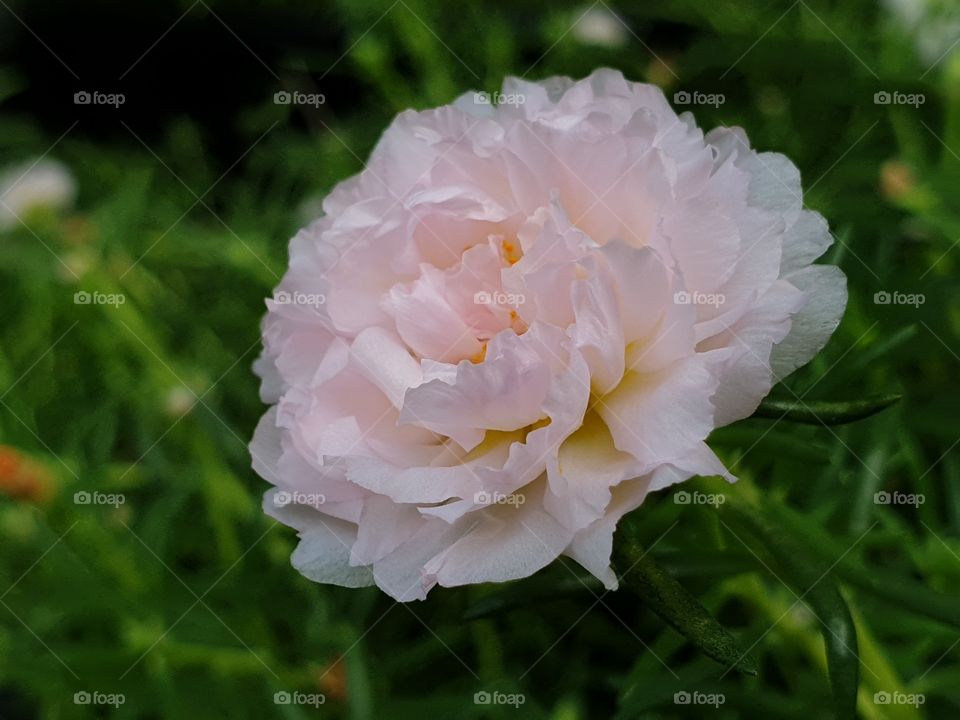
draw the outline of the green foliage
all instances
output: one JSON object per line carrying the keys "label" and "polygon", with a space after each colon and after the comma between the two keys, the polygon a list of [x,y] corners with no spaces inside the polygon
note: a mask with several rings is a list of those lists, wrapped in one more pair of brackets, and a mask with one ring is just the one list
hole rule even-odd
{"label": "green foliage", "polygon": [[[960,359],[957,269],[960,233],[960,52],[949,53],[937,64],[919,59],[906,29],[868,1],[610,3],[630,28],[619,47],[587,44],[570,30],[579,10],[557,3],[340,1],[324,9],[331,44],[283,57],[282,75],[312,74],[329,98],[322,112],[306,118],[265,98],[244,105],[227,128],[207,126],[183,112],[152,135],[118,125],[105,140],[50,124],[15,103],[29,82],[23,66],[0,67],[0,161],[17,164],[48,151],[77,175],[76,208],[62,216],[39,212],[0,236],[0,442],[43,463],[54,495],[47,502],[0,497],[0,718],[105,717],[104,708],[74,704],[75,692],[124,693],[125,703],[109,715],[126,718],[580,718],[823,717],[831,707],[842,717],[891,718],[952,717],[959,713],[960,475],[956,378]],[[258,500],[266,486],[250,469],[246,444],[263,409],[250,368],[259,348],[259,315],[286,262],[286,242],[312,211],[304,207],[357,170],[396,111],[448,102],[467,89],[495,90],[505,74],[582,76],[604,64],[675,90],[723,93],[725,103],[693,108],[700,127],[742,125],[756,148],[786,153],[803,172],[806,203],[826,215],[838,241],[828,256],[849,278],[850,302],[843,323],[823,353],[775,392],[792,407],[716,431],[710,441],[741,481],[696,480],[688,490],[726,498],[725,504],[679,504],[670,490],[655,494],[630,518],[663,583],[675,580],[757,661],[758,678],[747,677],[709,659],[628,591],[607,592],[567,559],[511,586],[439,590],[423,603],[398,607],[375,589],[351,590],[313,585],[288,566],[295,534],[262,516]],[[895,394],[903,400],[856,424],[796,424],[781,416],[796,404],[856,400]],[[473,704],[482,690],[524,694],[523,707]],[[275,704],[277,691],[326,694],[323,707]],[[921,105],[876,105],[875,92],[924,93]],[[696,691],[725,698],[718,708],[675,703],[673,694]],[[74,304],[79,291],[124,295],[123,305]],[[923,694],[924,704],[877,704],[875,693]],[[241,150],[224,161],[212,150],[225,133],[240,138]],[[123,496],[123,504],[76,504],[78,492]],[[923,295],[923,303],[883,302],[876,293]],[[266,2],[251,12],[260,19],[289,7]],[[227,3],[210,3],[229,22]],[[223,32],[215,17],[196,19]]]}

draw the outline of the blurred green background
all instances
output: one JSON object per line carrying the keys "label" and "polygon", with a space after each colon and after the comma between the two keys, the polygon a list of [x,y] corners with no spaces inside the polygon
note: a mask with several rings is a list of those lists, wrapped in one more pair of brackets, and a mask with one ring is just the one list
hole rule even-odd
{"label": "blurred green background", "polygon": [[[960,247],[960,6],[919,0],[756,2],[438,2],[345,0],[316,6],[292,2],[68,3],[8,0],[0,12],[0,308],[0,718],[377,718],[828,717],[832,701],[823,645],[852,629],[843,612],[844,599],[855,624],[859,691],[858,714],[865,718],[960,717],[960,466],[958,262]],[[850,302],[843,324],[824,353],[774,394],[813,401],[903,392],[900,404],[859,424],[831,427],[752,419],[714,433],[712,443],[742,479],[730,490],[717,480],[698,480],[687,488],[727,494],[723,506],[677,504],[666,492],[637,511],[638,525],[652,555],[705,604],[759,661],[759,677],[743,677],[708,659],[626,592],[603,594],[569,560],[510,586],[435,590],[426,602],[399,606],[376,589],[349,590],[312,584],[289,567],[295,533],[262,516],[258,503],[266,486],[250,469],[246,444],[263,409],[250,365],[259,351],[259,318],[286,262],[286,242],[335,183],[360,170],[376,139],[398,110],[445,104],[467,89],[495,91],[505,75],[580,77],[606,65],[674,92],[722,94],[724,102],[689,106],[701,127],[741,125],[756,148],[786,153],[802,171],[807,204],[827,216],[838,242],[828,255],[849,277]],[[770,531],[807,553],[798,586],[770,543],[733,509],[740,500],[762,508]],[[275,104],[280,90],[324,94],[316,107]],[[522,693],[521,707],[476,703],[475,692]],[[74,104],[77,92],[122,93],[123,105]],[[683,704],[677,693],[723,694],[720,706]]]}

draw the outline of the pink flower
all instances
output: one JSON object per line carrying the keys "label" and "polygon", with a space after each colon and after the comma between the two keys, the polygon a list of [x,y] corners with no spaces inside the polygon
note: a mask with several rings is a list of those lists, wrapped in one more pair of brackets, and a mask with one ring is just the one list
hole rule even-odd
{"label": "pink flower", "polygon": [[742,129],[721,127],[704,135],[688,112],[678,117],[657,87],[628,82],[618,71],[600,70],[578,83],[562,77],[536,83],[510,78],[496,96],[469,93],[447,107],[400,114],[383,135],[364,171],[336,187],[323,204],[325,214],[292,238],[289,266],[263,321],[264,354],[257,363],[264,401],[271,404],[250,445],[255,469],[274,486],[265,496],[265,512],[300,532],[292,564],[311,580],[353,587],[375,584],[398,600],[422,599],[431,588],[526,577],[566,554],[612,588],[618,582],[610,566],[612,535],[618,520],[656,491],[696,475],[730,475],[704,441],[712,429],[750,415],[775,382],[812,358],[837,326],[846,302],[845,277],[836,267],[810,264],[832,243],[824,218],[803,208],[798,170],[783,155],[751,151]]}

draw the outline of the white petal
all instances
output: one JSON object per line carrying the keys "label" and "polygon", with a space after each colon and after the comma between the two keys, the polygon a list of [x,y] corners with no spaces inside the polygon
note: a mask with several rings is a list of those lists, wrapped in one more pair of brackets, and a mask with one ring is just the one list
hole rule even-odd
{"label": "white petal", "polygon": [[713,399],[716,410],[716,425],[721,426],[752,415],[761,401],[769,392],[774,382],[770,357],[773,346],[785,338],[791,327],[791,315],[804,305],[805,300],[802,293],[786,281],[779,281],[759,299],[752,303],[744,314],[722,331],[698,344],[700,351],[724,347],[733,348],[734,354],[721,366],[721,379]]}
{"label": "white petal", "polygon": [[783,254],[781,264],[781,275],[786,275],[810,264],[824,253],[833,242],[826,220],[817,212],[803,210],[795,223],[788,228],[783,237]]}
{"label": "white petal", "polygon": [[823,348],[839,324],[845,309],[847,300],[846,277],[838,267],[826,265],[813,265],[784,277],[793,285],[807,294],[808,300],[804,307],[793,316],[790,334],[772,350],[771,361],[776,378],[781,379],[808,362]]}
{"label": "white petal", "polygon": [[256,473],[269,482],[278,484],[277,466],[283,451],[282,442],[283,431],[277,424],[278,409],[274,405],[260,418],[249,446],[252,460],[252,466]]}
{"label": "white petal", "polygon": [[796,221],[802,207],[802,192],[799,172],[794,164],[782,154],[766,152],[767,153],[743,153],[737,164],[749,169],[751,174],[750,185],[750,205],[776,211],[784,217],[789,225]]}
{"label": "white petal", "polygon": [[645,470],[681,457],[705,438],[713,428],[714,407],[710,400],[717,387],[718,379],[713,369],[716,362],[729,354],[726,350],[697,355],[678,361],[666,369],[652,373],[629,372],[618,387],[599,402],[596,409],[608,426],[618,449],[633,455]]}
{"label": "white petal", "polygon": [[260,395],[261,401],[267,404],[272,404],[278,402],[283,390],[283,383],[273,358],[264,351],[260,356],[253,364],[253,371],[261,378]]}
{"label": "white petal", "polygon": [[354,588],[373,585],[373,574],[369,567],[355,567],[350,565],[350,547],[356,539],[356,527],[348,522],[318,515],[313,528],[302,533],[300,542],[294,552],[291,559],[293,566],[305,576],[314,582],[325,583]]}
{"label": "white petal", "polygon": [[556,559],[572,539],[573,534],[539,507],[539,502],[535,495],[538,489],[542,493],[542,482],[538,488],[532,488],[530,497],[525,504],[516,507],[509,505],[484,510],[478,524],[450,547],[427,563],[424,568],[426,575],[435,578],[440,585],[447,587],[483,582],[502,582],[529,576]]}
{"label": "white petal", "polygon": [[608,268],[589,257],[584,263],[590,275],[584,279],[575,281],[572,290],[572,299],[577,323],[571,328],[571,337],[590,367],[592,389],[598,394],[602,395],[614,388],[623,377],[625,358],[625,341],[614,277]]}
{"label": "white petal", "polygon": [[395,407],[399,409],[403,404],[403,398],[407,389],[420,383],[422,376],[419,363],[413,358],[396,335],[380,327],[371,327],[361,332],[355,339],[351,347],[351,352],[358,370],[385,393]]}
{"label": "white petal", "polygon": [[464,361],[458,364],[455,381],[452,385],[440,379],[430,380],[408,391],[401,412],[401,421],[418,425],[449,436],[453,428],[467,428],[510,431],[530,425],[543,417],[542,404],[546,398],[550,382],[550,363],[540,353],[542,345],[534,346],[532,341],[509,330],[498,334],[489,344],[486,359],[479,363]]}
{"label": "white petal", "polygon": [[440,520],[425,521],[409,540],[394,551],[374,564],[373,569],[374,578],[378,587],[395,599],[401,602],[425,599],[427,592],[436,585],[436,578],[428,575],[424,569],[426,563],[457,541],[470,526],[471,520],[467,519],[456,525],[450,525]]}
{"label": "white petal", "polygon": [[626,479],[637,475],[634,469],[637,463],[631,455],[617,450],[607,427],[597,413],[589,413],[582,426],[565,440],[559,449],[556,469],[548,469],[548,491],[544,498],[544,508],[567,527],[578,531],[603,515],[611,498],[611,488]]}

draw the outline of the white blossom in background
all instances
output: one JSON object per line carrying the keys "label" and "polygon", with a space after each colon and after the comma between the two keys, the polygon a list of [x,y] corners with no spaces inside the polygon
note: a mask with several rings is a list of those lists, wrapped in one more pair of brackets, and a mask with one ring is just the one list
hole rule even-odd
{"label": "white blossom in background", "polygon": [[626,44],[628,37],[628,30],[624,23],[614,12],[604,5],[595,5],[577,13],[579,18],[573,27],[571,33],[575,39],[584,44],[613,48],[619,48]]}
{"label": "white blossom in background", "polygon": [[41,209],[61,210],[72,206],[76,193],[76,182],[69,170],[60,162],[50,159],[40,159],[27,162],[6,168],[0,175],[0,230],[10,230],[18,226],[25,216],[34,211]]}
{"label": "white blossom in background", "polygon": [[960,4],[953,0],[884,0],[884,4],[901,30],[913,38],[916,49],[922,60],[928,64],[937,63],[946,56],[955,52],[960,45]]}

